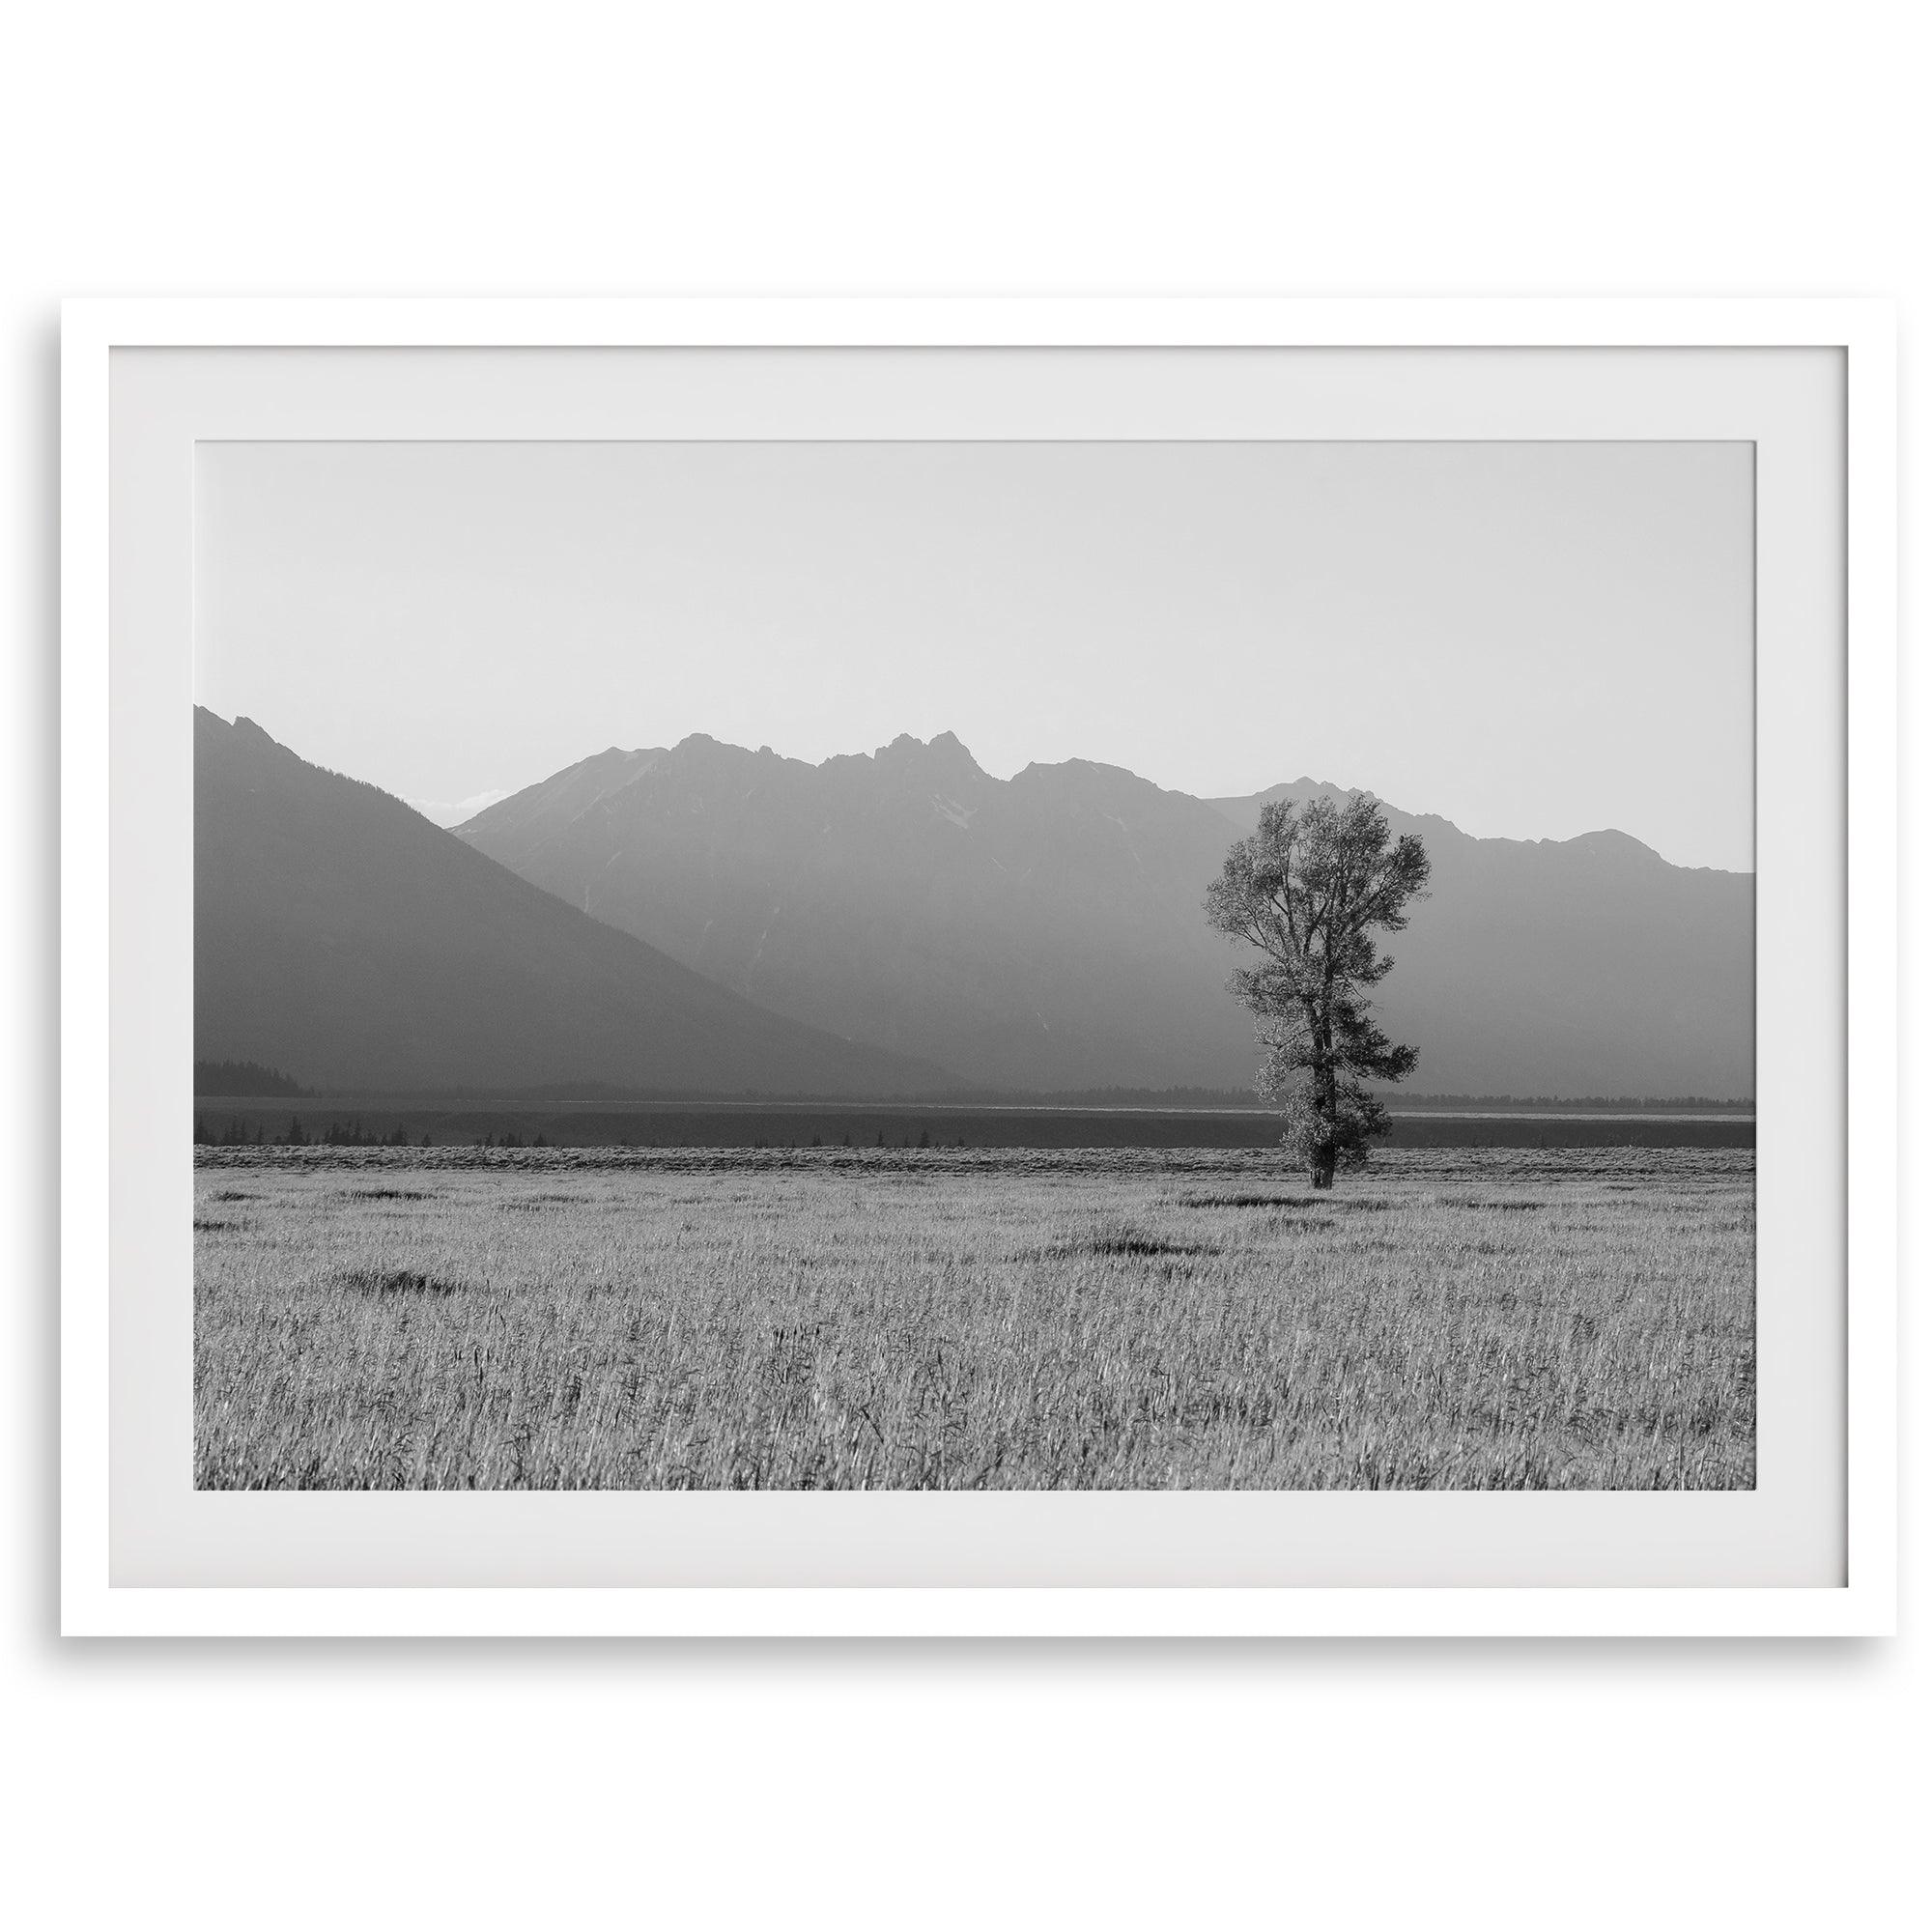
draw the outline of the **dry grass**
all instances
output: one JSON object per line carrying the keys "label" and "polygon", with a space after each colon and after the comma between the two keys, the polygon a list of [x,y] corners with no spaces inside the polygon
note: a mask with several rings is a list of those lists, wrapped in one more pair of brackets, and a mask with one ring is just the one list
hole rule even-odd
{"label": "dry grass", "polygon": [[1275,1157],[1211,1151],[523,1153],[305,1150],[206,1153],[196,1188],[196,1479],[203,1488],[1741,1488],[1754,1480],[1753,1178],[1749,1152],[1620,1150],[1397,1152],[1324,1197],[1281,1177]]}

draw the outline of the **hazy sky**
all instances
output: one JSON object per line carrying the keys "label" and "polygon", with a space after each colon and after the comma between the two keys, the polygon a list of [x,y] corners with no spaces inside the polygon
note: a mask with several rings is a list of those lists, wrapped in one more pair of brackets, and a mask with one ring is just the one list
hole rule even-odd
{"label": "hazy sky", "polygon": [[524,785],[607,746],[668,745],[694,731],[810,760],[952,729],[993,775],[1074,756],[1123,765],[1165,786],[1215,797],[1306,776],[1375,789],[1395,807],[1440,813],[1478,835],[1558,838],[1614,825],[1684,865],[1752,866],[1752,482],[1749,445],[1677,443],[204,443],[197,467],[196,698],[226,717],[243,712],[305,756],[442,810]]}

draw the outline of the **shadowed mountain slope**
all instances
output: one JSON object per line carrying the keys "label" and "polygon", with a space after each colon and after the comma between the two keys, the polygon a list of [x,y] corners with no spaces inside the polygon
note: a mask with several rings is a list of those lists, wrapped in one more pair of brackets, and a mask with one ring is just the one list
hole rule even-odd
{"label": "shadowed mountain slope", "polygon": [[[605,753],[482,811],[456,835],[584,912],[621,927],[746,997],[789,1016],[941,1064],[997,1089],[1245,1084],[1255,1064],[1248,1019],[1224,988],[1236,952],[1206,924],[1200,902],[1233,838],[1253,826],[1261,799],[1205,802],[1089,761],[1030,766],[1007,782],[988,776],[949,733],[811,765],[695,736],[665,753]],[[1378,1001],[1391,1033],[1420,1047],[1419,1089],[1470,1093],[1749,1094],[1752,1091],[1752,882],[1748,875],[1687,871],[1615,832],[1559,842],[1473,839],[1448,823],[1389,811],[1393,826],[1422,834],[1435,867],[1431,898],[1388,946],[1399,963]]]}
{"label": "shadowed mountain slope", "polygon": [[244,718],[230,724],[198,706],[195,715],[195,1052],[198,1059],[264,1061],[310,1086],[384,1091],[600,1083],[615,1089],[879,1096],[959,1090],[953,1075],[768,1012],[645,944],[561,903],[381,790],[307,763]]}

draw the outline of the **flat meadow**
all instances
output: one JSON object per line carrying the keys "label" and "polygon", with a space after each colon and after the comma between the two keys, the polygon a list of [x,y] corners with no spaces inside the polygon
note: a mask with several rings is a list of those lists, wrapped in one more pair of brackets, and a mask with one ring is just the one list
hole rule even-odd
{"label": "flat meadow", "polygon": [[200,1488],[1750,1488],[1754,1474],[1754,1179],[1749,1150],[1435,1150],[1394,1152],[1319,1195],[1271,1154],[1217,1150],[200,1150],[195,1176],[195,1481]]}
{"label": "flat meadow", "polygon": [[1219,1150],[381,1150],[201,1149],[195,1178],[195,1454],[198,1488],[1748,1489],[1754,1476],[1753,1155],[1738,1149],[1400,1150],[1319,1195],[1271,1153]]}

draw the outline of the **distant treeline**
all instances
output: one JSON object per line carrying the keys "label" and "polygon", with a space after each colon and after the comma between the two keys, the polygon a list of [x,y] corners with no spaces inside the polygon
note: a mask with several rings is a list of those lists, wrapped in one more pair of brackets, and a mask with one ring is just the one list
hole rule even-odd
{"label": "distant treeline", "polygon": [[1696,1111],[1754,1111],[1753,1099],[1721,1099],[1699,1095],[1645,1096],[1592,1095],[1584,1096],[1434,1094],[1407,1094],[1397,1091],[1391,1097],[1395,1108],[1515,1108],[1539,1110]]}
{"label": "distant treeline", "polygon": [[[480,1112],[583,1106],[611,1108],[694,1105],[836,1108],[925,1106],[1062,1109],[1161,1109],[1175,1111],[1247,1111],[1263,1106],[1252,1088],[1181,1085],[1159,1087],[1108,1086],[1037,1092],[983,1089],[872,1102],[799,1094],[630,1093],[590,1085],[548,1087],[496,1094],[463,1093],[353,1096],[358,1105],[367,1100],[386,1112],[392,1107]],[[1693,1095],[1540,1095],[1411,1093],[1392,1088],[1386,1098],[1395,1110],[1754,1112],[1754,1101]],[[228,1098],[284,1098],[327,1101],[328,1094],[303,1086],[281,1071],[253,1061],[194,1062],[194,1094]],[[386,1137],[371,1141],[342,1140],[340,1145],[392,1145]],[[268,1144],[292,1144],[277,1134]],[[209,1145],[239,1144],[214,1138]]]}
{"label": "distant treeline", "polygon": [[[1753,1101],[1692,1095],[1655,1096],[1614,1095],[1580,1096],[1409,1093],[1397,1087],[1387,1090],[1387,1102],[1392,1108],[1462,1109],[1684,1111],[1753,1110]],[[1152,1107],[1181,1109],[1243,1109],[1263,1105],[1253,1089],[1173,1086],[1162,1088],[1107,1087],[1030,1093],[1018,1091],[976,1092],[969,1097],[976,1104],[1052,1107]],[[934,1102],[957,1102],[960,1096],[934,1096]]]}
{"label": "distant treeline", "polygon": [[242,1146],[428,1147],[431,1143],[427,1131],[415,1140],[400,1122],[387,1133],[364,1130],[359,1119],[352,1122],[332,1122],[310,1130],[298,1117],[292,1116],[285,1133],[266,1133],[263,1122],[246,1122],[235,1116],[224,1125],[211,1129],[204,1117],[197,1114],[194,1125],[194,1143],[198,1146],[232,1147]]}
{"label": "distant treeline", "polygon": [[[389,1131],[365,1130],[359,1118],[350,1122],[331,1121],[325,1125],[307,1126],[298,1116],[291,1116],[286,1131],[270,1134],[260,1120],[251,1123],[232,1116],[226,1124],[211,1129],[204,1116],[197,1115],[194,1127],[194,1145],[217,1147],[273,1146],[281,1147],[427,1148],[433,1144],[428,1130],[416,1135],[399,1122]],[[554,1144],[540,1129],[526,1139],[514,1130],[487,1131],[470,1142],[475,1148],[544,1149]]]}
{"label": "distant treeline", "polygon": [[[354,1108],[265,1100],[204,1112],[196,1122],[196,1140],[203,1147],[326,1148],[744,1148],[1218,1147],[1276,1151],[1281,1135],[1280,1116],[1259,1108],[1084,1108],[843,1104],[587,1110],[395,1110],[376,1101]],[[1756,1122],[1747,1109],[1603,1110],[1572,1106],[1566,1110],[1423,1108],[1397,1116],[1391,1147],[1751,1147]]]}

